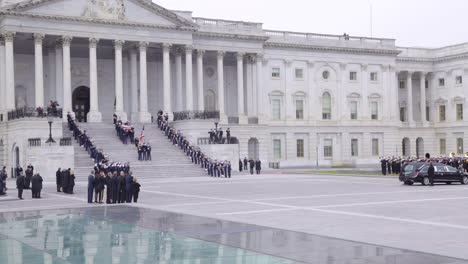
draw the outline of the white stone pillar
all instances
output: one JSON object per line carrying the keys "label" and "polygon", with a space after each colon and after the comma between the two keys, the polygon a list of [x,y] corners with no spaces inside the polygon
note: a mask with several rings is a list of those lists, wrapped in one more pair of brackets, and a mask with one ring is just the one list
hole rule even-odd
{"label": "white stone pillar", "polygon": [[218,108],[220,115],[220,122],[223,123],[223,121],[227,121],[227,117],[225,113],[224,92],[224,58],[225,52],[223,51],[218,51],[217,54],[217,63],[218,83]]}
{"label": "white stone pillar", "polygon": [[182,71],[182,52],[181,48],[177,48],[175,54],[176,75],[176,91],[175,95],[176,99],[176,104],[174,108],[175,111],[182,111],[184,110],[183,103],[183,85],[182,80],[183,76]]}
{"label": "white stone pillar", "polygon": [[[5,75],[5,43],[3,38],[1,38],[0,41],[0,110],[0,114],[6,111],[7,109],[6,105],[7,103],[6,96]],[[3,118],[5,122],[6,118],[8,118],[4,115]]]}
{"label": "white stone pillar", "polygon": [[99,111],[98,89],[97,62],[97,45],[100,39],[93,38],[89,38],[89,51],[90,85],[90,110],[87,116],[87,122],[92,123],[97,123],[102,121],[102,115]]}
{"label": "white stone pillar", "polygon": [[412,87],[412,76],[413,72],[407,72],[407,80],[406,84],[407,92],[407,114],[408,117],[406,122],[413,123],[413,106]]}
{"label": "white stone pillar", "polygon": [[122,53],[122,47],[125,41],[119,40],[114,40],[115,56],[115,88],[116,102],[115,113],[123,122],[127,122],[127,114],[124,110],[123,89],[123,76]]}
{"label": "white stone pillar", "polygon": [[426,119],[426,93],[425,82],[427,73],[425,72],[421,72],[420,75],[421,76],[420,79],[421,80],[420,85],[420,107],[421,117],[421,121],[423,124],[427,122]]}
{"label": "white stone pillar", "polygon": [[16,105],[15,104],[15,74],[14,69],[15,71],[14,55],[13,40],[14,42],[15,32],[4,32],[3,36],[5,43],[5,81],[6,103],[6,110],[10,110],[15,109]]}
{"label": "white stone pillar", "polygon": [[368,74],[368,65],[366,64],[362,64],[361,67],[362,68],[362,72],[361,81],[363,86],[362,91],[362,105],[361,109],[362,109],[360,114],[363,118],[359,118],[359,113],[358,115],[358,119],[371,120],[370,116],[369,111],[370,106],[368,102],[369,91],[368,90],[369,82],[370,78]]}
{"label": "white stone pillar", "polygon": [[130,73],[131,105],[131,118],[132,122],[136,122],[139,120],[138,103],[139,100],[138,95],[138,68],[137,53],[135,49],[132,49],[129,51],[130,55]]}
{"label": "white stone pillar", "polygon": [[140,104],[139,121],[142,123],[151,123],[151,115],[148,111],[147,84],[147,46],[150,44],[147,42],[139,42],[140,60]]}
{"label": "white stone pillar", "polygon": [[44,107],[44,84],[43,63],[43,43],[44,35],[42,34],[34,34],[35,57],[35,107]]}
{"label": "white stone pillar", "polygon": [[257,105],[257,110],[259,121],[259,123],[264,123],[262,122],[266,121],[268,115],[267,112],[269,108],[267,105],[267,96],[264,92],[263,85],[263,55],[261,54],[257,54],[256,59],[256,69],[257,75],[256,82],[256,86],[258,97],[258,102],[254,102],[254,105]]}
{"label": "white stone pillar", "polygon": [[55,67],[56,71],[55,76],[56,101],[63,107],[63,100],[64,102],[63,95],[63,57],[62,44],[62,40],[57,40],[55,44]]}
{"label": "white stone pillar", "polygon": [[198,96],[198,110],[203,111],[205,110],[204,99],[204,78],[203,59],[205,51],[203,50],[197,50],[197,76]]}
{"label": "white stone pillar", "polygon": [[[63,82],[62,86],[63,90],[63,109],[64,117],[69,112],[74,118],[74,112],[72,108],[72,104],[71,81],[71,64],[70,59],[71,61],[70,49],[72,37],[68,36],[62,36],[63,64],[62,62],[63,70]],[[67,122],[66,118],[63,118],[64,122]]]}
{"label": "white stone pillar", "polygon": [[172,112],[172,108],[171,99],[172,101],[171,92],[171,82],[170,61],[170,52],[171,44],[164,44],[162,45],[163,51],[163,88],[164,108],[163,106],[164,112],[168,114],[170,118],[168,119],[172,120],[173,113]]}
{"label": "white stone pillar", "polygon": [[193,111],[194,110],[193,103],[194,102],[193,97],[193,56],[192,58],[193,49],[191,46],[187,46],[185,51],[186,61],[186,97],[185,110],[189,111]]}
{"label": "white stone pillar", "polygon": [[243,53],[238,53],[237,56],[237,88],[238,110],[239,124],[247,124],[247,119],[245,115],[244,90],[244,67],[243,63],[245,54]]}

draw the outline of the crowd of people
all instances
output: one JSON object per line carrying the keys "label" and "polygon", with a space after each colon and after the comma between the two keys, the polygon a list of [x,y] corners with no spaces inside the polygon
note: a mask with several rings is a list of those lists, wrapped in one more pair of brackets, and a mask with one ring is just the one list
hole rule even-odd
{"label": "crowd of people", "polygon": [[6,168],[4,165],[1,171],[0,169],[0,196],[6,195],[6,191],[8,190],[6,186],[7,173]]}
{"label": "crowd of people", "polygon": [[[15,168],[16,178],[16,185],[18,193],[18,198],[23,200],[23,192],[26,188],[26,190],[31,190],[33,199],[41,199],[42,184],[43,180],[39,173],[34,173],[34,168],[30,163],[27,167],[25,172],[21,167]],[[7,190],[6,185],[6,180],[7,176],[6,167],[4,167],[0,173],[1,182],[0,194],[5,195]]]}
{"label": "crowd of people", "polygon": [[74,193],[75,179],[76,178],[74,172],[71,168],[65,169],[58,168],[56,172],[56,184],[57,192],[62,192],[68,194],[72,194]]}
{"label": "crowd of people", "polygon": [[133,126],[132,127],[128,121],[124,123],[120,120],[115,121],[115,117],[114,119],[114,123],[117,135],[124,145],[125,144],[133,144],[135,140],[135,130]]}
{"label": "crowd of people", "polygon": [[468,157],[456,157],[453,153],[448,156],[443,156],[432,158],[428,154],[425,158],[409,157],[405,158],[399,157],[381,157],[380,162],[381,166],[381,170],[383,175],[400,174],[403,169],[405,165],[411,162],[416,162],[439,163],[451,166],[458,169],[462,170],[468,173]]}
{"label": "crowd of people", "polygon": [[119,174],[117,171],[104,173],[106,172],[102,170],[97,173],[94,169],[88,177],[88,203],[93,203],[93,193],[94,195],[94,203],[103,203],[105,195],[106,204],[126,203],[130,203],[132,202],[137,203],[141,186],[135,177],[133,177],[131,171],[125,172],[121,170]]}
{"label": "crowd of people", "polygon": [[210,144],[230,144],[231,142],[231,133],[230,128],[227,128],[226,133],[226,137],[225,139],[223,138],[224,134],[223,130],[221,127],[217,127],[214,129],[212,129],[208,132],[210,140]]}
{"label": "crowd of people", "polygon": [[254,170],[257,175],[261,174],[262,166],[262,164],[260,160],[248,159],[245,156],[244,160],[239,159],[239,171],[242,172],[243,170],[247,171],[250,167],[250,174],[254,175]]}
{"label": "crowd of people", "polygon": [[199,149],[194,146],[183,136],[181,132],[173,128],[169,125],[167,113],[165,116],[162,111],[158,111],[157,123],[159,128],[173,145],[180,148],[184,153],[194,164],[198,165],[206,171],[209,176],[214,177],[220,177],[231,178],[232,173],[232,169],[230,161],[222,161],[210,158]]}

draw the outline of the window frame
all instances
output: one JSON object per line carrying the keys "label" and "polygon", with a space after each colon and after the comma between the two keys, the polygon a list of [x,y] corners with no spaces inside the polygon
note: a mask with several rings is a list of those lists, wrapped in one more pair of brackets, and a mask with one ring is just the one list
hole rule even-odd
{"label": "window frame", "polygon": [[440,155],[444,155],[448,154],[445,152],[447,151],[446,146],[447,148],[446,142],[446,138],[439,138],[439,153]]}
{"label": "window frame", "polygon": [[[358,120],[358,102],[356,101],[352,101],[348,102],[350,103],[350,120]],[[355,109],[353,109],[353,106],[355,106]],[[354,114],[353,111],[353,110],[355,110]],[[353,115],[355,115],[354,117],[353,119]]]}
{"label": "window frame", "polygon": [[[304,68],[300,67],[296,67],[295,70],[295,79],[298,80],[304,80]],[[301,73],[299,77],[298,75],[298,71],[299,72]]]}
{"label": "window frame", "polygon": [[281,139],[273,139],[273,158],[276,160],[281,160],[282,158],[282,148],[281,143],[282,145]]}
{"label": "window frame", "polygon": [[378,72],[370,72],[370,81],[373,82],[379,82],[379,76]]}
{"label": "window frame", "polygon": [[[276,66],[275,66],[271,68],[271,78],[274,79],[280,79],[281,77],[281,68]],[[277,76],[275,75],[276,73],[277,75]]]}
{"label": "window frame", "polygon": [[[457,103],[456,106],[456,120],[459,121],[463,121],[464,117],[464,110],[463,112],[464,105],[461,103]],[[460,106],[460,110],[459,108]]]}
{"label": "window frame", "polygon": [[455,85],[462,85],[463,83],[463,76],[461,75],[459,75],[455,77]]}
{"label": "window frame", "polygon": [[[304,111],[305,101],[304,99],[295,99],[296,113],[296,120],[303,120],[305,119],[304,115]],[[301,102],[302,109],[299,109],[298,104],[299,106],[299,102]],[[299,113],[301,113],[300,117],[299,118]]]}
{"label": "window frame", "polygon": [[[371,106],[371,120],[379,120],[379,103],[375,101],[371,101],[373,102],[370,102]],[[374,110],[376,111],[375,112],[375,115],[374,112],[373,114]],[[376,109],[374,109],[374,107],[375,105],[375,108]],[[374,114],[375,116],[374,118]]]}
{"label": "window frame", "polygon": [[[296,139],[296,157],[299,158],[305,158],[305,140],[303,139]],[[302,142],[301,143],[301,144],[298,143]]]}
{"label": "window frame", "polygon": [[349,81],[355,82],[358,81],[357,75],[357,71],[350,71],[349,74]]}
{"label": "window frame", "polygon": [[324,159],[332,159],[333,157],[333,139],[324,139],[323,144],[323,153]]}
{"label": "window frame", "polygon": [[457,138],[456,140],[457,154],[460,155],[464,154],[464,139],[462,138]]}
{"label": "window frame", "polygon": [[372,154],[372,156],[376,157],[380,156],[380,150],[379,143],[380,143],[378,138],[373,138],[371,142]]}
{"label": "window frame", "polygon": [[445,87],[445,78],[439,78],[438,81],[439,87]]}
{"label": "window frame", "polygon": [[351,157],[359,157],[359,140],[355,138],[352,138],[351,141]]}
{"label": "window frame", "polygon": [[[279,98],[273,98],[271,99],[271,103],[272,119],[275,120],[281,120],[282,116],[281,111],[281,99]],[[278,116],[276,116],[275,106],[276,102],[278,103],[278,107],[277,112],[278,112]]]}
{"label": "window frame", "polygon": [[440,106],[439,104],[439,122],[445,122],[446,120],[446,106],[445,104],[441,104]]}

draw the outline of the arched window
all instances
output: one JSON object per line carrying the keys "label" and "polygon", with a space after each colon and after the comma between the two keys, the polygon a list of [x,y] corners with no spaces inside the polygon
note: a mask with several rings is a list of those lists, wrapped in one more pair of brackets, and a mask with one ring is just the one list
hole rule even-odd
{"label": "arched window", "polygon": [[327,92],[325,92],[322,97],[322,119],[325,120],[331,120],[331,97],[329,93]]}

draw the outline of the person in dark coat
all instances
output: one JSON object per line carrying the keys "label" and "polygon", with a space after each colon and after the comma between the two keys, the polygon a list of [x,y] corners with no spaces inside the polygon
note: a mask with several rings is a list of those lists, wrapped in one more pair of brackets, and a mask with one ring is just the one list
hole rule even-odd
{"label": "person in dark coat", "polygon": [[94,170],[93,170],[88,177],[88,203],[92,203],[93,197],[94,183],[95,179],[94,174]]}
{"label": "person in dark coat", "polygon": [[137,203],[139,196],[140,189],[141,185],[138,183],[137,178],[133,178],[133,181],[131,185],[131,191],[133,198],[133,202],[136,203]]}
{"label": "person in dark coat", "polygon": [[64,171],[63,169],[61,173],[62,181],[62,190],[64,193],[68,193],[69,184],[69,180],[68,171],[64,169]]}
{"label": "person in dark coat", "polygon": [[16,183],[18,191],[18,198],[22,200],[23,200],[22,194],[23,194],[24,185],[25,177],[23,173],[20,173],[18,177],[17,178]]}
{"label": "person in dark coat", "polygon": [[24,189],[31,189],[31,180],[33,176],[33,172],[31,168],[30,169],[29,165],[25,172],[25,178]]}
{"label": "person in dark coat", "polygon": [[114,172],[112,179],[112,198],[113,196],[112,202],[113,204],[118,203],[119,195],[119,178],[117,174],[117,172]]}
{"label": "person in dark coat", "polygon": [[75,179],[74,170],[73,172],[70,168],[69,170],[69,188],[68,186],[69,192],[67,193],[72,194],[74,193]]}
{"label": "person in dark coat", "polygon": [[106,204],[111,204],[113,199],[113,187],[112,178],[112,174],[110,171],[105,178],[105,184],[107,189],[106,190]]}
{"label": "person in dark coat", "polygon": [[261,161],[259,160],[258,159],[255,163],[256,174],[260,174],[261,172]]}
{"label": "person in dark coat", "polygon": [[0,178],[0,196],[2,196],[6,194],[4,191],[4,187],[3,182]]}
{"label": "person in dark coat", "polygon": [[382,158],[381,161],[381,167],[382,175],[386,175],[387,163],[386,159],[384,158]]}
{"label": "person in dark coat", "polygon": [[132,172],[129,172],[125,177],[125,185],[126,197],[126,201],[127,203],[131,203],[132,199],[132,193],[131,188],[133,181],[133,179]]}
{"label": "person in dark coat", "polygon": [[57,192],[61,192],[62,185],[62,181],[61,168],[58,168],[57,172],[56,173],[56,180]]}
{"label": "person in dark coat", "polygon": [[95,175],[94,190],[94,201],[95,203],[99,203],[99,197],[101,186],[101,180],[102,174],[103,172],[101,170],[101,172]]}
{"label": "person in dark coat", "polygon": [[252,159],[249,161],[250,165],[250,174],[253,175],[254,173],[255,164],[256,164],[254,160]]}
{"label": "person in dark coat", "polygon": [[239,172],[242,172],[243,168],[243,164],[241,159],[239,159]]}
{"label": "person in dark coat", "polygon": [[429,167],[428,170],[428,175],[431,186],[435,185],[434,184],[434,181],[435,169],[432,162],[431,162]]}
{"label": "person in dark coat", "polygon": [[124,172],[121,172],[121,173],[118,179],[118,188],[119,194],[118,203],[123,203],[126,201],[126,197],[125,190],[126,192],[125,185],[125,177]]}
{"label": "person in dark coat", "polygon": [[41,194],[43,178],[39,175],[41,174],[36,174],[31,178],[32,186],[32,198],[36,198],[40,199],[41,197],[40,193]]}

